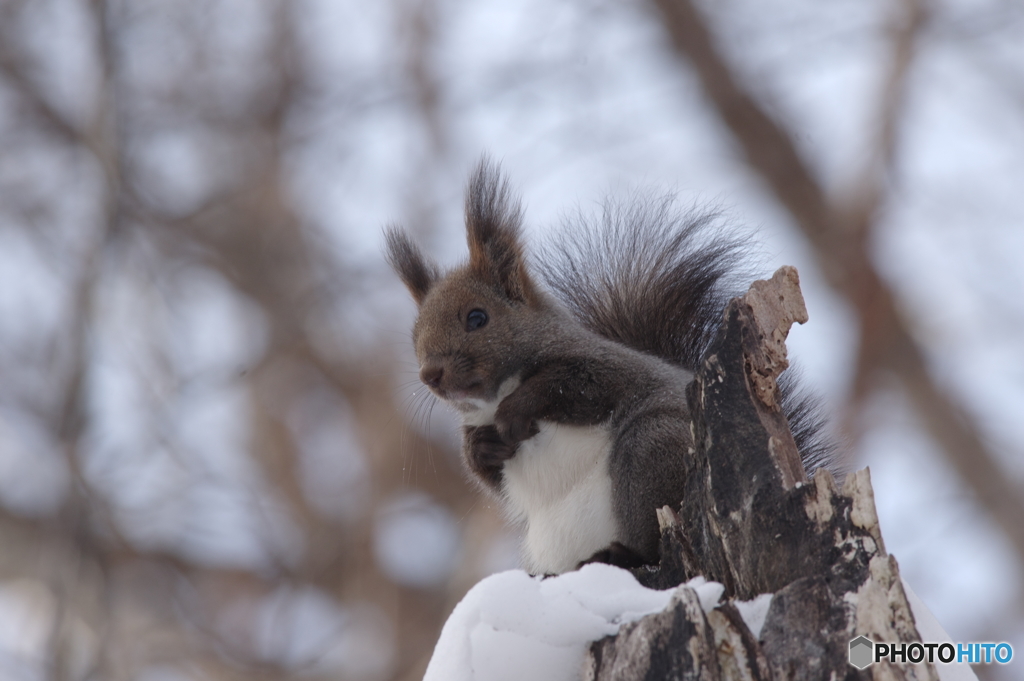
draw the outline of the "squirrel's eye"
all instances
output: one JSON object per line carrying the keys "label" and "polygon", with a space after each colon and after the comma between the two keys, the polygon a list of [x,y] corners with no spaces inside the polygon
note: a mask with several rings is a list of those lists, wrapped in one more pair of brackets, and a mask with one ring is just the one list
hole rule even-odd
{"label": "squirrel's eye", "polygon": [[484,326],[488,322],[488,317],[485,311],[480,309],[473,309],[468,314],[466,318],[466,327],[467,331],[472,331]]}

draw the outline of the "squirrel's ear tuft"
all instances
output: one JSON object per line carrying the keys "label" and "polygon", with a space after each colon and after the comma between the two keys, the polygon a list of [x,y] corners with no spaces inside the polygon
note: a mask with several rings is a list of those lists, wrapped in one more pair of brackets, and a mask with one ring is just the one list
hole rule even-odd
{"label": "squirrel's ear tuft", "polygon": [[439,274],[436,266],[426,260],[420,251],[413,243],[405,232],[397,226],[390,226],[385,230],[386,250],[386,257],[389,263],[403,281],[418,305],[422,303],[432,285],[438,280]]}
{"label": "squirrel's ear tuft", "polygon": [[527,272],[521,237],[522,210],[518,198],[513,195],[506,180],[496,165],[485,156],[479,163],[470,180],[466,198],[466,219],[467,237],[470,254],[470,270],[477,276],[495,287],[512,301],[530,303],[537,301],[536,289]]}

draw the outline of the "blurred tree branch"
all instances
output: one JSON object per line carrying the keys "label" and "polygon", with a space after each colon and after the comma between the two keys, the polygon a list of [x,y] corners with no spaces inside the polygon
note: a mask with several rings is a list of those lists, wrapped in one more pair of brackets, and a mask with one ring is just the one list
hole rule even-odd
{"label": "blurred tree branch", "polygon": [[[58,267],[69,274],[69,309],[56,338],[60,380],[51,382],[45,423],[64,452],[73,487],[59,515],[36,521],[0,511],[0,580],[41,579],[55,593],[56,607],[46,663],[52,679],[85,678],[70,669],[72,649],[82,642],[70,624],[84,618],[99,640],[90,675],[133,679],[145,665],[164,663],[197,670],[210,679],[283,679],[296,670],[265,657],[255,619],[241,623],[252,629],[238,641],[225,640],[222,619],[246,599],[256,602],[282,588],[315,588],[342,605],[371,603],[388,618],[394,631],[393,658],[385,678],[414,678],[421,675],[452,598],[459,598],[467,586],[457,574],[448,583],[425,588],[397,583],[380,569],[374,548],[378,514],[394,497],[420,489],[461,519],[484,511],[465,482],[454,451],[407,428],[395,389],[395,364],[386,347],[366,357],[328,358],[309,334],[310,320],[329,313],[335,296],[347,296],[353,277],[321,247],[322,236],[295,213],[288,185],[295,112],[311,96],[296,27],[298,6],[285,0],[269,0],[258,5],[269,26],[260,63],[247,65],[257,81],[249,100],[226,107],[209,102],[210,75],[200,69],[173,74],[181,80],[146,90],[146,82],[119,83],[133,25],[150,12],[168,12],[163,25],[174,29],[174,3],[134,11],[99,0],[84,6],[96,31],[95,51],[102,70],[96,108],[84,126],[74,122],[51,99],[38,57],[11,36],[29,5],[17,0],[0,1],[7,35],[0,39],[0,79],[14,94],[20,116],[12,130],[31,129],[48,142],[86,150],[102,168],[102,214],[83,251],[72,251]],[[83,461],[83,439],[95,428],[92,386],[103,300],[97,300],[110,278],[128,267],[127,256],[145,238],[153,270],[192,264],[219,274],[235,294],[259,307],[268,326],[268,344],[240,382],[249,396],[250,457],[302,538],[301,554],[274,561],[270,571],[214,569],[167,549],[141,548],[122,527],[128,515],[94,485]],[[350,407],[369,468],[367,505],[351,523],[327,517],[310,503],[299,475],[302,453],[286,414],[289,409],[325,389]],[[140,142],[171,120],[195,130],[208,125],[238,150],[228,180],[185,213],[154,200],[140,173]],[[435,151],[444,144],[435,82],[419,65],[433,43],[433,1],[418,3],[408,64]],[[431,472],[410,482],[403,473],[402,460],[435,451]],[[188,34],[198,61],[215,58],[205,48],[207,24]]]}
{"label": "blurred tree branch", "polygon": [[767,114],[741,82],[714,41],[706,22],[690,0],[654,0],[676,52],[693,67],[712,105],[743,150],[750,165],[787,210],[813,246],[829,285],[850,302],[860,320],[859,359],[852,406],[856,408],[882,368],[899,377],[925,426],[950,463],[972,489],[978,502],[990,512],[1024,563],[1024,504],[1021,494],[999,466],[974,421],[947,390],[939,386],[928,370],[925,350],[913,334],[891,290],[876,269],[870,255],[870,238],[885,196],[882,172],[894,154],[903,96],[918,31],[927,17],[923,0],[901,0],[901,19],[893,33],[894,45],[891,70],[881,100],[880,133],[872,159],[861,181],[862,191],[849,208],[829,198],[799,154],[790,134]]}

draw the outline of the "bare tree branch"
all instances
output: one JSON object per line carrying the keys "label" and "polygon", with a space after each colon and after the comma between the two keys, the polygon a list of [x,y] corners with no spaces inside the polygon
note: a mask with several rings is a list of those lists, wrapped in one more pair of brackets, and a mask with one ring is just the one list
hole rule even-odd
{"label": "bare tree branch", "polygon": [[[711,103],[742,147],[752,168],[761,176],[813,245],[827,280],[842,295],[849,299],[861,316],[862,335],[872,339],[866,346],[878,349],[879,359],[867,363],[883,365],[899,376],[925,425],[951,465],[958,471],[1013,544],[1024,563],[1024,503],[1019,492],[998,465],[975,424],[948,391],[938,386],[928,371],[924,352],[913,336],[889,288],[876,271],[863,240],[852,238],[851,232],[870,230],[850,230],[847,216],[831,202],[798,153],[790,135],[762,109],[737,78],[716,45],[704,21],[690,0],[654,0],[677,53],[693,66]],[[906,49],[898,51],[891,81],[893,94],[900,92],[911,48],[905,40]],[[911,32],[919,20],[913,9],[908,28]],[[893,96],[892,110],[898,110],[898,97]],[[882,133],[883,140],[889,140],[894,133]],[[876,211],[865,211],[865,216],[873,216]]]}

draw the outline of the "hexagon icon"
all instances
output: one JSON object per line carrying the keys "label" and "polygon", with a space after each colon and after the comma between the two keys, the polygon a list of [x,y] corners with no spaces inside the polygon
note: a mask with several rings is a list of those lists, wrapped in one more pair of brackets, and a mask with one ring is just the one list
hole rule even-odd
{"label": "hexagon icon", "polygon": [[849,647],[849,660],[850,664],[859,669],[863,669],[873,663],[873,645],[872,641],[864,636],[860,636],[850,642]]}

